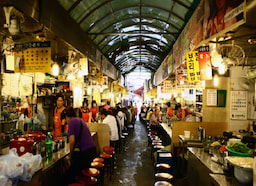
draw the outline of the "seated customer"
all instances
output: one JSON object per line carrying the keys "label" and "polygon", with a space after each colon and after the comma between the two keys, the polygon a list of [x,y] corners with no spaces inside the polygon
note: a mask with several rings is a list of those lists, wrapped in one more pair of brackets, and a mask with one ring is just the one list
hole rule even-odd
{"label": "seated customer", "polygon": [[158,114],[159,110],[157,110],[153,109],[152,114],[149,121],[150,126],[152,130],[156,130],[157,132],[159,125],[159,121]]}
{"label": "seated customer", "polygon": [[[75,176],[81,174],[82,170],[86,168],[90,167],[90,164],[96,156],[96,148],[94,143],[90,132],[85,122],[81,119],[76,117],[75,110],[71,107],[67,108],[66,115],[66,121],[68,122],[69,126],[68,135],[69,133],[69,142],[71,158],[71,165],[67,173],[67,183],[71,183],[75,182]],[[81,153],[81,157],[77,158],[72,156],[73,149],[75,144],[79,141],[79,137],[80,131],[81,130],[80,149]]]}
{"label": "seated customer", "polygon": [[102,120],[103,119],[102,123],[109,125],[110,133],[110,146],[115,147],[116,142],[119,140],[118,130],[117,126],[116,119],[115,117],[109,114],[105,108],[102,108],[100,111],[101,115]]}

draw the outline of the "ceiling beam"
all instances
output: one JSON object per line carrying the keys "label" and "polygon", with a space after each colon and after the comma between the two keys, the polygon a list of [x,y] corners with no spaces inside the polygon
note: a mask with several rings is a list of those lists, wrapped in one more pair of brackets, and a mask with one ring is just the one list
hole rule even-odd
{"label": "ceiling beam", "polygon": [[[176,29],[178,32],[180,29],[171,23],[169,22],[167,22],[163,20],[158,19],[151,17],[143,17],[143,19],[155,19],[159,21],[169,25]],[[117,21],[117,23],[121,23],[121,22],[129,20],[138,18],[139,20],[139,17],[135,17],[131,18],[130,17],[128,18],[124,18]],[[101,31],[98,33],[103,33],[104,31],[109,29],[109,28],[113,26],[113,24],[111,23],[109,24],[105,27],[103,27]],[[124,25],[122,23],[123,26],[119,28],[124,28],[128,26],[137,25],[141,24],[140,23],[136,23],[132,22],[132,24]],[[159,28],[157,29],[161,29],[160,27],[153,24],[149,23],[143,23],[143,25],[150,25],[152,28],[153,26],[151,25],[154,25],[154,27]],[[92,38],[92,40],[95,40],[97,36],[96,34],[95,37]]]}
{"label": "ceiling beam", "polygon": [[[88,34],[96,25],[100,24],[103,20],[108,19],[111,15],[112,17],[112,13],[109,14],[94,22],[94,23],[87,31]],[[137,6],[132,6],[128,7],[119,9],[114,12],[113,13],[115,14],[119,12],[123,12],[122,11],[134,8],[140,8]],[[144,6],[142,7],[148,8],[157,9],[161,11],[164,11],[169,13],[169,11],[165,9],[157,7],[149,6]],[[186,21],[178,15],[177,14],[173,12],[172,14],[185,23]],[[166,22],[165,19],[164,22]],[[179,28],[178,30],[180,30]],[[144,16],[143,17],[144,19]],[[130,18],[131,20],[131,17]]]}
{"label": "ceiling beam", "polygon": [[120,32],[122,33],[118,32],[104,33],[88,33],[88,35],[103,35],[107,36],[114,35],[139,35],[137,34],[144,35],[163,35],[161,34],[166,35],[177,35],[180,33],[174,32],[167,32],[169,31],[163,32],[159,32],[143,31],[134,31],[130,32]]}
{"label": "ceiling beam", "polygon": [[78,5],[78,3],[79,5],[82,0],[76,0],[76,2],[68,9],[68,13],[69,13],[75,9]]}

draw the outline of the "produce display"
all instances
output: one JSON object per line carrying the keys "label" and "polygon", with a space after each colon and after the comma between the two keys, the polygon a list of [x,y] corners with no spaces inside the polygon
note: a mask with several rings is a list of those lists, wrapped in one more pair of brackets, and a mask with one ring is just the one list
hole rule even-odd
{"label": "produce display", "polygon": [[245,144],[241,142],[238,142],[233,144],[228,146],[227,145],[228,149],[229,149],[236,152],[246,153],[250,153],[252,152],[250,148],[247,147],[247,144]]}

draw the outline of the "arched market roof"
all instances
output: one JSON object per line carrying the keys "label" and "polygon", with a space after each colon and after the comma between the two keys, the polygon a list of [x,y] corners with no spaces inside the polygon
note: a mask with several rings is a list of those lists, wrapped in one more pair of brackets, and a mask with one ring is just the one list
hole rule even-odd
{"label": "arched market roof", "polygon": [[127,74],[139,66],[141,66],[153,72],[156,71],[170,50],[187,22],[200,1],[201,0],[58,0],[59,2],[71,16],[90,37],[97,46],[100,51],[114,64],[116,68],[121,70],[122,74]]}

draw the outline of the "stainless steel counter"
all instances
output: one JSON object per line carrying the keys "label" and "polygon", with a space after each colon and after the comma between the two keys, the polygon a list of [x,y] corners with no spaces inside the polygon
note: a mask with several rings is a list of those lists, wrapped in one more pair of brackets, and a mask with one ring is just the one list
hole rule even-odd
{"label": "stainless steel counter", "polygon": [[202,148],[200,148],[188,147],[189,152],[196,156],[199,161],[203,163],[205,167],[207,167],[210,171],[211,173],[224,174],[224,173],[223,169],[221,165],[211,160],[211,156],[207,153],[203,151],[205,150]]}
{"label": "stainless steel counter", "polygon": [[239,182],[235,177],[223,175],[215,174],[210,174],[211,177],[213,181],[213,184],[217,186],[250,186],[253,184],[244,184]]}
{"label": "stainless steel counter", "polygon": [[160,124],[164,130],[165,130],[168,135],[169,135],[170,139],[172,138],[172,130],[170,125],[169,127],[167,123],[160,123]]}

